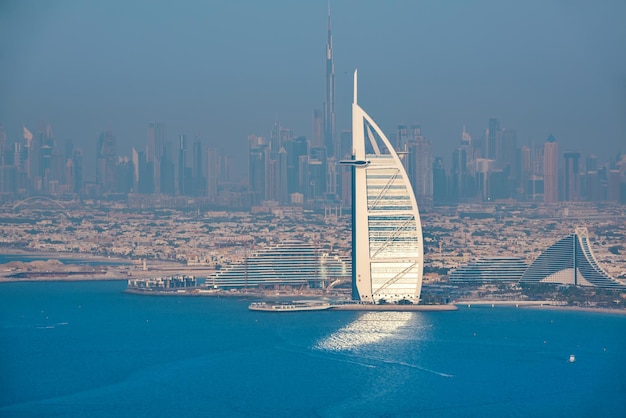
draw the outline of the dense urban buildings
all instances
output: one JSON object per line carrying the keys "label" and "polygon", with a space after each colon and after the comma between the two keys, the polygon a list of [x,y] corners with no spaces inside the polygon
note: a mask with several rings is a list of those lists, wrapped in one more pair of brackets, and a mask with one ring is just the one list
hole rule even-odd
{"label": "dense urban buildings", "polygon": [[[107,130],[95,136],[96,152],[94,165],[87,163],[83,150],[72,143],[57,140],[49,124],[35,135],[25,126],[21,138],[12,139],[4,132],[0,132],[0,201],[19,201],[29,196],[46,195],[65,200],[75,198],[119,199],[123,196],[149,206],[155,202],[177,197],[194,197],[213,208],[242,209],[270,205],[294,205],[306,208],[341,207],[347,210],[351,204],[349,169],[338,164],[339,159],[351,158],[352,131],[342,131],[336,148],[339,158],[330,154],[326,146],[298,134],[276,122],[269,137],[250,135],[248,139],[247,182],[232,181],[241,175],[234,172],[233,157],[224,155],[198,138],[191,139],[183,133],[170,142],[163,123],[149,123],[147,131],[145,151],[134,146],[129,155],[123,155],[113,131]],[[584,155],[578,151],[559,152],[560,144],[551,134],[541,146],[524,145],[517,148],[514,131],[506,129],[487,141],[476,141],[463,129],[459,147],[452,151],[450,159],[433,155],[432,140],[424,138],[420,125],[400,125],[397,131],[395,145],[421,206],[498,201],[556,204],[560,202],[603,202],[626,203],[626,153],[604,161],[595,155]],[[500,144],[500,160],[483,158],[484,144],[495,141]]]}
{"label": "dense urban buildings", "polygon": [[[194,199],[204,207],[237,210],[279,206],[291,206],[319,210],[348,210],[352,204],[350,168],[339,166],[339,160],[352,158],[352,131],[347,129],[337,132],[335,109],[335,75],[333,41],[329,5],[325,54],[325,81],[323,110],[313,110],[310,138],[278,122],[268,122],[268,135],[250,133],[248,140],[246,167],[235,172],[233,160],[244,161],[246,149],[236,156],[221,154],[214,142],[208,147],[207,138],[190,137],[183,132],[169,132],[165,121],[139,122],[146,125],[145,146],[125,150],[111,127],[98,134],[94,126],[95,155],[86,155],[82,147],[56,136],[51,125],[42,123],[36,130],[24,125],[21,133],[5,132],[0,124],[0,202],[18,201],[30,196],[45,195],[62,199],[127,199],[131,206],[150,207],[179,207],[185,205],[186,197]],[[525,202],[555,204],[562,202],[605,202],[626,203],[626,153],[602,159],[596,155],[583,155],[580,151],[568,149],[568,138],[559,138],[559,143],[551,133],[544,141],[521,140],[515,128],[507,127],[496,117],[485,115],[485,131],[473,136],[462,126],[459,144],[446,155],[434,155],[434,145],[444,138],[426,138],[427,127],[415,122],[398,126],[394,146],[398,152],[421,207],[488,202]]]}

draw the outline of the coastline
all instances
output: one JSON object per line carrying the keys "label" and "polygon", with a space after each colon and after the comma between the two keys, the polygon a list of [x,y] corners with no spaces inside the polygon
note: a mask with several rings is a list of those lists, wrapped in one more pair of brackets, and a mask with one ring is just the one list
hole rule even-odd
{"label": "coastline", "polygon": [[119,275],[100,275],[95,277],[77,274],[76,275],[64,276],[43,277],[25,278],[0,277],[0,284],[5,283],[23,283],[30,282],[34,283],[41,282],[84,282],[107,281],[126,281],[126,278],[120,278]]}
{"label": "coastline", "polygon": [[432,312],[455,311],[459,309],[456,305],[451,304],[439,305],[402,305],[386,304],[382,305],[366,304],[343,304],[333,305],[331,304],[330,310],[351,311],[376,311],[399,312]]}
{"label": "coastline", "polygon": [[599,307],[588,307],[572,306],[564,305],[560,306],[548,305],[537,305],[533,306],[527,306],[523,308],[547,310],[567,311],[580,312],[603,313],[609,314],[613,314],[626,315],[626,309],[618,309]]}
{"label": "coastline", "polygon": [[[93,281],[126,280],[134,278],[145,278],[184,274],[196,275],[200,273],[207,273],[205,269],[187,266],[175,261],[153,260],[148,260],[148,267],[145,271],[141,266],[141,260],[84,253],[75,253],[36,251],[30,251],[22,249],[0,248],[0,256],[7,257],[41,259],[39,260],[24,260],[23,263],[45,263],[49,261],[63,261],[61,266],[52,265],[50,269],[44,268],[20,271],[8,268],[0,272],[0,283],[8,282],[67,281]],[[100,272],[86,272],[79,269],[88,263],[101,264],[104,270]],[[25,277],[9,277],[17,273],[25,273]],[[20,261],[8,261],[0,265],[0,269],[8,264]]]}
{"label": "coastline", "polygon": [[496,308],[501,307],[529,309],[557,310],[562,311],[592,312],[593,313],[605,313],[626,315],[626,309],[601,307],[566,305],[565,302],[549,301],[496,301],[484,300],[458,301],[458,300],[453,303],[458,306],[467,307],[467,309],[478,308]]}
{"label": "coastline", "polygon": [[[149,270],[139,270],[133,271],[129,269],[137,265],[137,260],[118,257],[103,256],[84,253],[64,253],[37,251],[9,248],[0,248],[0,255],[10,256],[39,258],[47,260],[66,260],[70,262],[64,266],[72,266],[71,260],[110,263],[119,263],[119,265],[109,265],[106,272],[100,274],[69,271],[47,272],[38,274],[34,272],[34,277],[7,277],[7,272],[0,272],[0,283],[51,282],[108,281],[125,281],[130,278],[163,276],[170,275],[175,271],[180,272],[188,270],[191,275],[199,271],[172,261],[150,260],[151,265]],[[453,311],[463,306],[485,308],[505,307],[599,313],[626,315],[626,309],[601,307],[569,306],[563,302],[545,301],[504,301],[474,300],[462,301],[458,300],[451,304],[445,305],[377,305],[345,304],[333,305],[330,310],[361,311]],[[127,293],[149,296],[193,296],[255,298],[270,298],[269,294],[252,292],[231,292],[181,289],[176,291],[144,291],[132,289],[125,289]],[[299,291],[292,294],[282,294],[281,297],[303,297]]]}
{"label": "coastline", "polygon": [[62,252],[40,251],[33,251],[22,249],[10,248],[4,247],[0,249],[0,255],[5,256],[16,256],[38,258],[75,260],[101,262],[118,262],[124,264],[132,264],[133,260],[126,258],[117,256],[111,257],[112,256],[95,255],[87,253]]}

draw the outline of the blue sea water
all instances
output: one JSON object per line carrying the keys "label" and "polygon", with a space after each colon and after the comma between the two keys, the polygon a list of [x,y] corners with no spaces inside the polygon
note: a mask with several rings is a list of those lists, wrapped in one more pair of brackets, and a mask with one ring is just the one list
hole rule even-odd
{"label": "blue sea water", "polygon": [[[508,308],[465,308],[452,312],[354,312],[332,311],[277,313],[249,312],[249,301],[232,298],[142,296],[123,293],[125,282],[37,282],[0,284],[0,417],[122,417],[217,416],[240,417],[396,417],[626,417],[626,315]],[[567,361],[571,353],[577,357],[573,364]]]}

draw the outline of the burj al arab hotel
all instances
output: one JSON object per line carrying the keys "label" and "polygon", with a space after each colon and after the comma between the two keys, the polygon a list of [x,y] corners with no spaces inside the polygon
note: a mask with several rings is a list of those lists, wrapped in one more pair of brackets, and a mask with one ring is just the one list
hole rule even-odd
{"label": "burj al arab hotel", "polygon": [[365,303],[418,303],[422,286],[423,264],[423,243],[421,223],[416,199],[408,177],[400,158],[385,135],[374,121],[357,103],[357,70],[354,74],[354,97],[352,107],[352,159],[340,163],[353,166],[352,173],[352,298]]}

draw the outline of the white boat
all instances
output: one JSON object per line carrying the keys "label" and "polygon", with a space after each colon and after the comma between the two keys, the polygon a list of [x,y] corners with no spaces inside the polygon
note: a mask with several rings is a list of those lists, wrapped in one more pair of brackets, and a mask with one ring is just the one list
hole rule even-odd
{"label": "white boat", "polygon": [[278,312],[314,311],[325,310],[331,307],[330,303],[315,301],[292,301],[290,302],[256,302],[249,305],[249,309],[255,311]]}
{"label": "white boat", "polygon": [[568,362],[573,363],[576,361],[575,355],[574,354],[570,354],[568,361]]}

